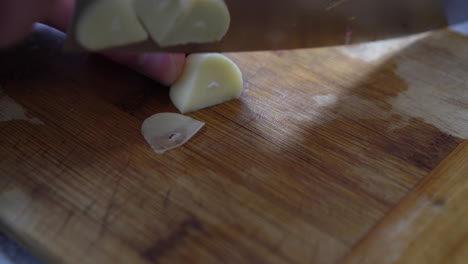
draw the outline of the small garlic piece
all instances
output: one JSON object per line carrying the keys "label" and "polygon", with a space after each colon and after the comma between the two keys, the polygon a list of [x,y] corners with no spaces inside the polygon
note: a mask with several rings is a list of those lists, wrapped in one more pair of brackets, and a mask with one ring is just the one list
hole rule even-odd
{"label": "small garlic piece", "polygon": [[142,135],[155,152],[159,154],[162,154],[167,151],[181,146],[193,137],[205,124],[190,117],[174,113],[159,113],[147,118],[143,123],[141,129]]}
{"label": "small garlic piece", "polygon": [[140,23],[134,9],[134,0],[97,0],[92,3],[86,8],[78,19],[76,35],[77,40],[81,45],[90,50],[100,50],[140,42],[147,39],[148,35],[144,28]]}
{"label": "small garlic piece", "polygon": [[137,0],[135,3],[135,9],[140,19],[147,29],[152,39],[162,47],[192,43],[204,43],[218,41],[222,39],[229,29],[230,21],[230,15],[227,7],[223,0]]}
{"label": "small garlic piece", "polygon": [[215,105],[220,104],[233,99],[239,98],[243,89],[243,83],[242,74],[236,64],[224,55],[217,53],[201,53],[199,54],[192,54],[188,56],[182,73],[180,77],[170,88],[170,97],[172,101],[181,113],[186,113],[198,110]]}

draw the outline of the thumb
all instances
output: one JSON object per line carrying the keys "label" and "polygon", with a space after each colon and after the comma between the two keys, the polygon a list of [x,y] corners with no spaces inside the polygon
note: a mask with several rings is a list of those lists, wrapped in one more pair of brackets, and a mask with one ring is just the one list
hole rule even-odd
{"label": "thumb", "polygon": [[0,3],[0,48],[13,44],[21,40],[29,34],[32,29],[33,24],[37,21],[42,21],[47,18],[51,7],[54,8],[57,1],[55,0],[2,0]]}
{"label": "thumb", "polygon": [[[13,44],[23,39],[31,32],[33,24],[38,21],[43,22],[65,32],[73,12],[75,0],[0,0],[0,48]],[[172,84],[178,77],[182,71],[185,59],[184,54],[164,54],[160,53],[148,54],[126,54],[113,53],[104,55],[117,62],[127,66],[145,75],[154,80],[166,85]]]}
{"label": "thumb", "polygon": [[[165,85],[171,85],[178,77],[181,74],[185,60],[185,54],[179,54],[155,53],[135,54],[125,54],[112,52],[114,53],[105,53],[104,55],[114,61],[129,67],[139,72],[148,77]],[[51,11],[46,23],[60,30],[65,31],[67,26],[72,15],[75,0],[60,0],[55,4],[55,8]]]}

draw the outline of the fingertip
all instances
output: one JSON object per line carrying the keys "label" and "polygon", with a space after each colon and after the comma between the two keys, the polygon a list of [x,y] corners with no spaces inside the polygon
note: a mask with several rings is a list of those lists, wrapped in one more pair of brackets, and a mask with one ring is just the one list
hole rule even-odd
{"label": "fingertip", "polygon": [[[33,0],[17,0],[13,1],[0,1],[0,47],[5,47],[17,43],[23,39],[31,32],[34,23],[45,15],[45,8],[39,5]],[[26,5],[28,8],[24,9]]]}
{"label": "fingertip", "polygon": [[159,82],[164,85],[170,85],[173,81],[175,73],[175,65],[171,55],[164,53],[148,53],[146,54],[139,54],[137,59],[138,61],[137,69],[142,73],[152,79]]}
{"label": "fingertip", "polygon": [[184,54],[155,53],[149,53],[145,54],[140,54],[138,58],[138,64],[137,69],[142,73],[156,81],[164,85],[168,86],[174,83],[181,74],[185,58]]}
{"label": "fingertip", "polygon": [[179,77],[182,72],[185,61],[185,54],[152,53],[134,54],[111,53],[106,53],[105,55],[114,61],[118,62],[131,68],[156,81],[164,85],[168,86],[174,83]]}
{"label": "fingertip", "polygon": [[65,30],[72,13],[75,1],[76,0],[7,0],[9,1],[0,0],[0,47],[6,47],[19,42],[27,36],[32,31],[33,27],[36,22],[46,23],[63,31]]}

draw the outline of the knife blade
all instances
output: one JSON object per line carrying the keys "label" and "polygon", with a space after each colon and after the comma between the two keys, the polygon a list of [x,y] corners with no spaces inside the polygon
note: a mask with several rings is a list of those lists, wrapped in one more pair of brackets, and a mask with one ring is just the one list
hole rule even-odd
{"label": "knife blade", "polygon": [[[231,15],[231,24],[227,33],[221,41],[213,43],[182,45],[162,48],[150,40],[140,43],[109,49],[115,51],[148,52],[181,52],[185,53],[206,52],[227,52],[273,50],[295,49],[353,44],[405,36],[428,31],[444,28],[448,26],[468,21],[468,0],[329,0],[225,0]],[[72,22],[67,49],[76,50],[84,49],[79,46],[74,38],[74,27]],[[91,2],[95,0],[82,0],[77,3]]]}

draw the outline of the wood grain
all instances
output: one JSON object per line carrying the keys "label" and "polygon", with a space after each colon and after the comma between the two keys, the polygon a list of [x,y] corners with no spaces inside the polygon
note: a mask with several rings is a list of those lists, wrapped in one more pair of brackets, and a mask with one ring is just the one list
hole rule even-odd
{"label": "wood grain", "polygon": [[[177,112],[168,97],[168,90],[123,67],[94,55],[60,53],[63,36],[41,29],[22,45],[0,54],[0,83],[5,96],[24,108],[26,119],[0,122],[0,221],[1,227],[50,263],[337,263],[421,180],[463,142],[457,125],[464,120],[452,119],[442,124],[419,114],[436,115],[437,110],[412,112],[394,106],[402,96],[409,99],[415,110],[428,109],[426,101],[412,95],[436,84],[448,91],[441,99],[440,109],[466,105],[465,98],[457,93],[467,87],[459,67],[466,66],[467,40],[460,36],[442,31],[416,42],[387,58],[372,62],[350,57],[341,48],[228,54],[244,72],[246,90],[242,99],[192,113],[192,117],[208,124],[184,146],[163,155],[153,153],[140,134],[140,125],[146,117],[158,112]],[[399,72],[402,61],[427,66],[413,73],[419,83],[409,85]],[[444,73],[441,83],[430,83],[424,80],[438,74],[442,69]],[[37,118],[43,125],[32,123],[29,118]]]}
{"label": "wood grain", "polygon": [[437,263],[466,263],[468,256],[468,210],[466,203],[468,199],[468,141],[465,141],[448,157],[403,200],[350,254],[343,263]]}

